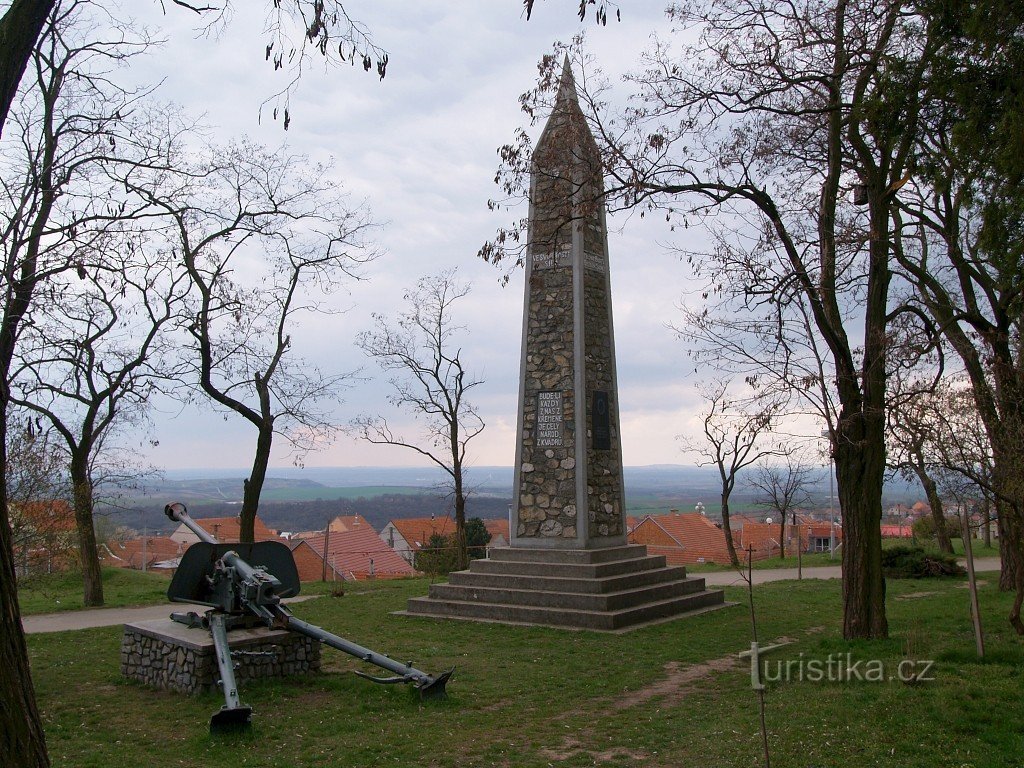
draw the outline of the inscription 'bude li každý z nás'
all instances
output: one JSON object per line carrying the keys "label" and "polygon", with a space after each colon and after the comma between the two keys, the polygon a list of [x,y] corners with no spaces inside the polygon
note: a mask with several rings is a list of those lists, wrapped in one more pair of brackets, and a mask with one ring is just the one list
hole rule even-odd
{"label": "inscription 'bude li ka\u017ed\u00fd z n\u00e1s'", "polygon": [[563,428],[564,420],[562,391],[542,391],[537,394],[537,423],[536,446],[541,447],[559,447],[563,445]]}

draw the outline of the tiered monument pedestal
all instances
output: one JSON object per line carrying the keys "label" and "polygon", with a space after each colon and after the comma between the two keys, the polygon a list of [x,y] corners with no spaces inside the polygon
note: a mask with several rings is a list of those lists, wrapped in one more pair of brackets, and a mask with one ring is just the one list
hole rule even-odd
{"label": "tiered monument pedestal", "polygon": [[428,596],[409,600],[407,614],[604,631],[626,630],[644,624],[689,615],[725,605],[723,590],[706,590],[704,578],[687,577],[685,567],[666,566],[664,556],[648,555],[643,544],[585,550],[492,548],[489,559],[472,560],[468,571],[450,573],[450,583],[431,585]]}

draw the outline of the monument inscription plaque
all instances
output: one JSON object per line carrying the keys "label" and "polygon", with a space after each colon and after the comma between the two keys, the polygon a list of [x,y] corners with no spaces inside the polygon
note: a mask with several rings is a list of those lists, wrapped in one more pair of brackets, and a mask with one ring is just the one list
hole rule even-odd
{"label": "monument inscription plaque", "polygon": [[540,447],[561,447],[563,443],[563,404],[562,391],[542,391],[537,393],[537,428],[536,445]]}

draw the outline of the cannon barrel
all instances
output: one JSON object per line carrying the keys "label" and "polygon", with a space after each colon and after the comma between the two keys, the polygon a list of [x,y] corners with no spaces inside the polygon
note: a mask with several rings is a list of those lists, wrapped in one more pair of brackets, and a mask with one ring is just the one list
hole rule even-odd
{"label": "cannon barrel", "polygon": [[191,517],[188,513],[184,504],[177,502],[166,505],[164,511],[167,517],[175,522],[183,523],[205,543],[214,544],[219,543],[217,539],[202,528]]}
{"label": "cannon barrel", "polygon": [[436,677],[415,668],[410,663],[404,664],[345,639],[287,613],[285,620],[288,629],[321,641],[329,646],[346,653],[361,660],[395,673],[398,677],[383,679],[357,673],[376,682],[412,682],[423,698],[441,697],[445,695],[445,686],[453,671],[444,672]]}

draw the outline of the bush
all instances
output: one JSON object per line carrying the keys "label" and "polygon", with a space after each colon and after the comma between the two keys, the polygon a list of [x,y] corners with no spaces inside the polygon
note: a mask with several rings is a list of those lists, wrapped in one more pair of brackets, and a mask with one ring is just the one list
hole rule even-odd
{"label": "bush", "polygon": [[927,553],[920,547],[898,546],[882,550],[882,568],[886,578],[914,578],[960,576],[964,575],[965,571],[951,555]]}
{"label": "bush", "polygon": [[[931,514],[920,517],[912,523],[912,531],[915,538],[924,541],[933,541],[937,539],[936,534],[936,524]],[[960,520],[956,517],[953,518],[945,517],[943,519],[948,536],[952,539],[960,537]]]}
{"label": "bush", "polygon": [[455,569],[457,564],[457,545],[454,535],[444,535],[434,532],[428,542],[417,554],[415,568],[423,573],[432,576],[445,576]]}

